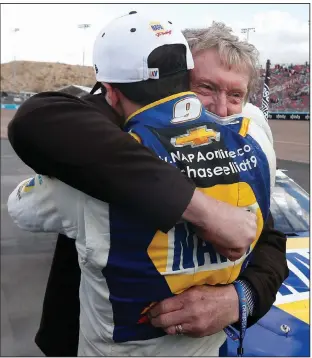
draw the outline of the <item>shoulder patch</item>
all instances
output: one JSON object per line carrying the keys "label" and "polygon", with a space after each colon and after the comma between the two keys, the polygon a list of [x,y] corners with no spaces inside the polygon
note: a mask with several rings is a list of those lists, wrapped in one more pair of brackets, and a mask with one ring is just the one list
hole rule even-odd
{"label": "shoulder patch", "polygon": [[35,185],[35,177],[34,177],[30,179],[23,185],[23,187],[22,191],[24,192],[28,192],[32,190]]}
{"label": "shoulder patch", "polygon": [[21,192],[25,192],[25,193],[29,192],[35,187],[36,183],[36,178],[39,185],[42,185],[43,181],[43,178],[40,174],[36,174],[36,176],[29,179],[25,182],[19,187],[18,191],[19,195]]}

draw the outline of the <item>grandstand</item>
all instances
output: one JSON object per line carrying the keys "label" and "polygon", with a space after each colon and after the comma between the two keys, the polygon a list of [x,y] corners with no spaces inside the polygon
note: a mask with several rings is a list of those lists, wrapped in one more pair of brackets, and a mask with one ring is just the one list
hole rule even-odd
{"label": "grandstand", "polygon": [[[280,113],[285,112],[297,113],[300,112],[310,112],[310,66],[307,62],[305,65],[290,65],[288,66],[276,64],[274,68],[271,68],[270,85],[270,103],[269,107],[271,113],[276,112]],[[261,108],[263,82],[265,77],[265,69],[260,69],[260,85],[256,94],[251,98],[251,102]]]}

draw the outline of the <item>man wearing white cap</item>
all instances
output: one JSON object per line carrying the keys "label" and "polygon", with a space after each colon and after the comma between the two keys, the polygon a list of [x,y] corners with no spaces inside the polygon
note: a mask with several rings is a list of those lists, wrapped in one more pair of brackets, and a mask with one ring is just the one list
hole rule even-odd
{"label": "man wearing white cap", "polygon": [[[80,292],[81,305],[79,355],[91,356],[146,355],[150,356],[161,355],[216,355],[225,339],[224,332],[196,339],[180,335],[188,331],[180,324],[175,326],[177,335],[166,335],[164,331],[146,323],[146,314],[153,304],[195,285],[213,284],[225,284],[236,279],[256,241],[244,242],[245,251],[238,250],[235,242],[210,241],[205,243],[197,237],[192,226],[183,222],[178,223],[168,234],[164,234],[121,207],[106,204],[78,191],[57,180],[39,175],[19,185],[9,198],[9,212],[21,228],[32,231],[57,231],[75,239],[82,273]],[[230,127],[221,125],[218,117],[207,114],[194,94],[187,91],[189,87],[189,69],[193,69],[193,60],[184,36],[170,24],[150,21],[133,14],[115,20],[100,33],[95,43],[94,62],[97,80],[103,83],[107,91],[106,100],[118,113],[126,118],[125,128],[134,138],[153,150],[159,157],[177,166],[194,181],[201,190],[215,199],[218,207],[223,205],[219,200],[248,209],[257,222],[256,239],[258,239],[269,211],[270,187],[274,181],[275,169],[275,157],[269,140],[261,130],[247,119],[238,116]],[[222,253],[231,259],[241,258],[234,264],[218,253]],[[239,295],[240,284],[236,283]],[[229,254],[229,246],[233,252]]]}

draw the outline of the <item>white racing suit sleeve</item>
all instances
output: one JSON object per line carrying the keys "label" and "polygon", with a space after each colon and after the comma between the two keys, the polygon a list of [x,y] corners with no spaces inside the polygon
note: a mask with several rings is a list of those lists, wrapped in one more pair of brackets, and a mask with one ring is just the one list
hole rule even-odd
{"label": "white racing suit sleeve", "polygon": [[250,123],[248,131],[248,134],[256,140],[266,155],[268,162],[270,170],[270,180],[271,194],[275,185],[276,169],[276,156],[275,151],[273,145],[273,138],[271,130],[268,123],[263,114],[261,110],[257,107],[249,103],[247,103],[243,109],[242,115],[250,119]]}
{"label": "white racing suit sleeve", "polygon": [[76,238],[77,234],[77,221],[75,208],[77,207],[77,191],[56,179],[51,178],[37,174],[35,177],[27,179],[20,183],[10,195],[8,199],[8,212],[17,226],[23,230],[34,232],[49,232],[62,233],[72,238]]}
{"label": "white racing suit sleeve", "polygon": [[265,118],[261,109],[254,105],[250,103],[246,103],[246,105],[244,106],[242,114],[246,117],[252,119],[257,125],[263,129],[268,138],[272,145],[273,145],[273,135],[267,120]]}

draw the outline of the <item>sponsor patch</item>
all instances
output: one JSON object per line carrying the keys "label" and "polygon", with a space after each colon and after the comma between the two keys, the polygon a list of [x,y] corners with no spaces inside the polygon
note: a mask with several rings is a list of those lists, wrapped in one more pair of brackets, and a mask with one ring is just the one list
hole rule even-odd
{"label": "sponsor patch", "polygon": [[149,68],[149,79],[159,79],[159,69],[157,68]]}
{"label": "sponsor patch", "polygon": [[172,144],[176,147],[182,147],[190,145],[193,148],[210,144],[213,141],[220,141],[220,133],[215,131],[212,129],[208,129],[207,126],[201,126],[199,127],[187,130],[187,134],[186,134],[172,138],[171,139],[171,144]]}
{"label": "sponsor patch", "polygon": [[31,191],[34,188],[35,184],[35,179],[34,177],[30,179],[23,187],[23,192],[27,192]]}
{"label": "sponsor patch", "polygon": [[164,35],[171,35],[172,31],[173,30],[167,30],[161,23],[157,22],[151,22],[150,25],[151,30],[154,32],[157,37]]}
{"label": "sponsor patch", "polygon": [[150,26],[151,28],[154,32],[163,31],[165,30],[163,26],[159,23],[155,22],[156,23],[150,23]]}
{"label": "sponsor patch", "polygon": [[20,201],[22,192],[26,193],[29,192],[35,187],[36,183],[36,177],[40,186],[41,184],[42,186],[43,180],[42,175],[38,174],[36,176],[30,179],[24,184],[20,186],[17,192],[17,195]]}

